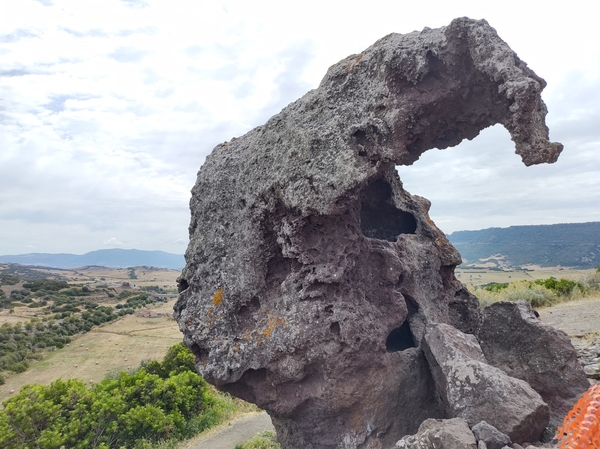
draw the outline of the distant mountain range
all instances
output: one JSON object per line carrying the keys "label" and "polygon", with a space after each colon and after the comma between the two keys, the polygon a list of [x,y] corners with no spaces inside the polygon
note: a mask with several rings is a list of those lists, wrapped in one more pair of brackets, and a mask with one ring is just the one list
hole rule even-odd
{"label": "distant mountain range", "polygon": [[89,252],[83,255],[65,254],[35,253],[19,255],[10,255],[0,256],[0,263],[15,263],[25,265],[32,265],[67,269],[88,266],[101,266],[113,268],[122,268],[142,266],[150,266],[158,268],[165,268],[177,270],[181,270],[185,264],[185,260],[183,255],[174,254],[161,251],[148,251],[132,249],[105,249]]}
{"label": "distant mountain range", "polygon": [[[447,236],[452,244],[458,249],[463,259],[463,266],[486,266],[491,268],[518,267],[529,265],[574,267],[579,268],[594,268],[600,265],[600,222],[526,226],[514,226],[506,228],[492,228],[475,231],[457,231]],[[0,263],[14,263],[67,269],[88,266],[102,266],[116,268],[143,266],[181,270],[185,264],[184,256],[160,251],[147,251],[131,249],[107,249],[89,252],[82,255],[37,253],[7,256],[0,256]]]}
{"label": "distant mountain range", "polygon": [[600,265],[600,222],[526,226],[514,226],[506,228],[493,228],[475,231],[457,231],[447,236],[460,253],[463,259],[463,266],[520,267],[525,265],[556,266],[584,268],[594,268]]}

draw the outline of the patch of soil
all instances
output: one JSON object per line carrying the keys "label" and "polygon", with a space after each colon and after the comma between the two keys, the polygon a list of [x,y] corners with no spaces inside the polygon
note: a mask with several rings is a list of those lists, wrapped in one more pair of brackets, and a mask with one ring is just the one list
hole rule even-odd
{"label": "patch of soil", "polygon": [[570,338],[584,338],[590,334],[596,333],[600,335],[600,297],[560,303],[551,307],[538,310],[542,321],[564,331]]}

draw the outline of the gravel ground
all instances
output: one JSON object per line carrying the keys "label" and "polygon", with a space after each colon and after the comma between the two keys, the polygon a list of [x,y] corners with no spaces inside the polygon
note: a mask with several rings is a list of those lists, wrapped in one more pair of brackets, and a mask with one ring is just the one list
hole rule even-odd
{"label": "gravel ground", "polygon": [[540,316],[543,321],[567,333],[577,351],[587,376],[591,384],[598,382],[600,378],[600,297],[598,298],[588,299],[563,303],[544,309],[539,310]]}

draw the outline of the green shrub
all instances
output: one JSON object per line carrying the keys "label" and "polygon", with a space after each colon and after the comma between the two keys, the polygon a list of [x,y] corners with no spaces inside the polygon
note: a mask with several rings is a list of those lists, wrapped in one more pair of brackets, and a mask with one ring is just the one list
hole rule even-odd
{"label": "green shrub", "polygon": [[134,291],[127,290],[123,290],[118,296],[118,299],[124,299],[136,294]]}
{"label": "green shrub", "polygon": [[275,432],[271,430],[267,430],[256,435],[251,439],[244,443],[235,445],[235,449],[281,449],[281,445],[277,440]]}
{"label": "green shrub", "polygon": [[571,294],[576,287],[580,287],[582,289],[579,283],[570,280],[564,279],[557,280],[552,277],[547,279],[534,281],[535,284],[543,286],[552,291],[558,295],[563,296],[567,296]]}
{"label": "green shrub", "polygon": [[10,299],[13,301],[22,301],[30,295],[30,292],[26,289],[16,289],[10,292]]}
{"label": "green shrub", "polygon": [[498,292],[502,290],[507,288],[509,285],[509,283],[497,283],[494,282],[480,286],[485,290],[491,292]]}
{"label": "green shrub", "polygon": [[[124,371],[106,378],[98,384],[88,388],[81,380],[58,380],[48,385],[25,385],[17,395],[4,402],[4,409],[0,411],[0,447],[8,449],[21,449],[26,446],[33,448],[48,448],[83,449],[91,447],[102,448],[175,448],[173,441],[192,436],[196,433],[223,420],[235,407],[227,397],[213,394],[207,383],[196,373],[186,370],[161,378],[142,367],[129,373]],[[173,351],[177,359],[186,348],[178,348]]]}
{"label": "green shrub", "polygon": [[597,270],[596,272],[589,275],[585,276],[580,279],[580,285],[582,285],[584,291],[589,292],[594,292],[600,290],[600,271]]}
{"label": "green shrub", "polygon": [[39,290],[52,291],[58,291],[69,287],[69,285],[66,281],[62,281],[49,279],[40,279],[38,280],[31,281],[23,283],[23,287],[35,292]]}
{"label": "green shrub", "polygon": [[557,295],[552,291],[542,285],[527,281],[511,282],[507,287],[493,291],[486,290],[485,288],[470,288],[470,291],[478,297],[482,306],[484,307],[494,302],[501,301],[510,301],[525,300],[531,304],[533,308],[551,305],[557,301]]}
{"label": "green shrub", "polygon": [[17,276],[9,274],[0,274],[0,285],[13,285],[17,284],[20,280]]}

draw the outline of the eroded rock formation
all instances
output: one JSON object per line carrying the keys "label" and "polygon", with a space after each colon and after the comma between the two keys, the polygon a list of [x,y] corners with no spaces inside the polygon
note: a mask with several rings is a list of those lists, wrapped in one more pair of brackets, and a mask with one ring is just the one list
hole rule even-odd
{"label": "eroded rock formation", "polygon": [[462,258],[428,216],[429,201],[405,192],[394,166],[413,164],[426,149],[451,147],[498,122],[507,128],[525,165],[556,161],[563,145],[549,142],[541,93],[546,83],[528,68],[486,22],[463,18],[439,29],[385,37],[360,54],[349,57],[330,68],[321,85],[248,134],[217,146],[200,170],[192,192],[190,238],[175,313],[186,342],[196,355],[198,371],[211,383],[269,411],[284,449],[371,448],[391,447],[402,435],[414,433],[426,418],[447,418],[447,408],[441,401],[421,344],[429,326],[442,322],[470,335],[479,332],[480,316],[477,301],[453,275]]}

